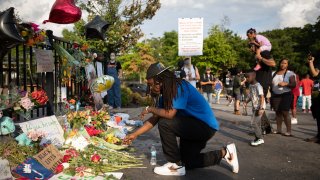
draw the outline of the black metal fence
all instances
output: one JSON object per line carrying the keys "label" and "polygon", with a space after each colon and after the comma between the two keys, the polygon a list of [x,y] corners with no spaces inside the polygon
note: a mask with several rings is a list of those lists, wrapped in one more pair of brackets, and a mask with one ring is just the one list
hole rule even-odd
{"label": "black metal fence", "polygon": [[[46,107],[34,110],[35,112],[31,113],[31,118],[41,117],[47,115],[52,115],[57,109],[57,105],[61,100],[61,88],[65,87],[67,90],[66,96],[80,95],[81,96],[83,92],[81,90],[83,83],[77,83],[71,76],[70,82],[62,84],[61,78],[62,72],[61,71],[62,61],[61,59],[53,48],[49,46],[35,46],[35,47],[23,45],[19,45],[14,48],[13,47],[1,61],[0,59],[0,87],[4,88],[8,87],[13,84],[17,86],[21,90],[31,92],[35,90],[39,87],[43,88],[47,93],[49,100],[49,102]],[[55,67],[53,72],[37,73],[36,66],[36,62],[34,54],[34,48],[45,48],[53,50]],[[72,48],[72,44],[69,42],[61,38],[53,36],[52,31],[47,31],[47,35],[50,43],[57,43],[63,46],[65,49]]]}

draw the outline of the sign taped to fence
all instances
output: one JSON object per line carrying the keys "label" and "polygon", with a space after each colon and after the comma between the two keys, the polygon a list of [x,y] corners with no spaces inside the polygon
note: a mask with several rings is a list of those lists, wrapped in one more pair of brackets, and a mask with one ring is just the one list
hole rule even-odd
{"label": "sign taped to fence", "polygon": [[37,73],[48,72],[53,72],[54,68],[54,61],[53,54],[51,50],[35,49],[35,56],[37,63]]}
{"label": "sign taped to fence", "polygon": [[195,56],[202,55],[203,53],[203,18],[179,18],[178,21],[178,40],[179,52],[179,56]]}
{"label": "sign taped to fence", "polygon": [[42,141],[41,143],[45,143],[49,141],[54,145],[58,147],[62,147],[62,144],[63,146],[65,140],[64,137],[64,132],[56,117],[57,116],[48,116],[50,117],[46,117],[29,121],[21,123],[19,123],[20,126],[23,132],[26,133],[33,129],[36,130],[38,130],[46,132],[46,136]]}

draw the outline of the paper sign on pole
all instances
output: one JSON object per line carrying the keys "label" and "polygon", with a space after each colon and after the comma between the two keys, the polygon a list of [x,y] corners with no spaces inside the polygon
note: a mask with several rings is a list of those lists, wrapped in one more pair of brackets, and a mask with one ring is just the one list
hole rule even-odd
{"label": "paper sign on pole", "polygon": [[59,150],[52,145],[49,145],[36,155],[34,157],[36,160],[46,168],[54,172],[56,167],[61,163],[63,157],[62,154],[60,154]]}
{"label": "paper sign on pole", "polygon": [[193,56],[202,55],[203,53],[203,18],[179,18],[178,23],[178,40],[179,52],[179,56]]}
{"label": "paper sign on pole", "polygon": [[46,132],[46,136],[43,140],[42,142],[44,143],[49,141],[52,144],[58,147],[62,147],[62,144],[63,146],[65,140],[63,134],[64,136],[64,132],[56,117],[57,116],[49,116],[51,117],[46,117],[25,122],[19,124],[23,132],[27,134],[32,129]]}
{"label": "paper sign on pole", "polygon": [[37,63],[37,73],[48,72],[53,72],[54,66],[54,61],[53,54],[51,50],[35,49],[35,56]]}

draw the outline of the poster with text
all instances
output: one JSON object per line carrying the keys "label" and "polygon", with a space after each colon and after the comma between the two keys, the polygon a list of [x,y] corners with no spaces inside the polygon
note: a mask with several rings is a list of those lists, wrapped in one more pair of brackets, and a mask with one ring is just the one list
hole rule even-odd
{"label": "poster with text", "polygon": [[35,49],[35,56],[37,64],[37,73],[49,72],[53,72],[54,68],[54,61],[53,54],[51,50]]}
{"label": "poster with text", "polygon": [[179,18],[178,21],[178,40],[179,52],[179,56],[195,56],[202,55],[203,53],[203,18]]}
{"label": "poster with text", "polygon": [[64,132],[56,117],[57,116],[48,116],[50,117],[46,117],[33,120],[21,123],[19,123],[20,126],[23,132],[27,134],[30,130],[37,130],[41,131],[46,132],[46,137],[43,139],[42,139],[41,143],[47,143],[52,142],[50,143],[60,148],[64,143],[65,139],[64,138]]}

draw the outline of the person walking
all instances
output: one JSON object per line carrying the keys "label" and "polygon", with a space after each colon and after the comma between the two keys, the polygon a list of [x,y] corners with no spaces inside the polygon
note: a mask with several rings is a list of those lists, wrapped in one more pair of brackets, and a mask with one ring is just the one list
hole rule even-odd
{"label": "person walking", "polygon": [[[306,74],[305,78],[301,80],[300,85],[302,88],[302,111],[305,113],[311,113],[311,104],[312,106],[311,97],[312,89],[314,84],[313,80],[310,79],[310,75],[308,74]],[[307,111],[306,108],[306,104],[307,106]]]}
{"label": "person walking", "polygon": [[291,124],[297,124],[298,122],[297,117],[296,113],[297,115],[297,105],[298,99],[300,95],[300,80],[298,75],[296,73],[296,86],[292,89],[291,93],[292,91],[293,99],[291,105]]}
{"label": "person walking", "polygon": [[226,97],[228,101],[228,102],[227,106],[231,106],[231,104],[232,104],[234,100],[233,99],[233,78],[229,70],[226,75],[225,79],[226,95],[227,93]]}
{"label": "person walking", "polygon": [[191,63],[191,57],[187,57],[189,58],[185,58],[184,62],[184,66],[183,66],[182,70],[184,70],[186,75],[186,79],[192,86],[196,88],[197,84],[197,80],[198,81],[200,80],[200,76],[199,73],[198,68]]}
{"label": "person walking", "polygon": [[241,115],[240,110],[240,103],[242,96],[241,98],[241,94],[240,90],[241,86],[245,84],[246,79],[244,77],[243,81],[241,81],[241,77],[242,71],[239,69],[237,69],[236,72],[236,74],[233,81],[233,98],[235,99],[234,108],[234,114],[237,115]]}
{"label": "person walking", "polygon": [[249,86],[249,94],[244,104],[245,108],[250,101],[252,102],[252,112],[253,112],[251,120],[255,133],[255,138],[250,144],[253,146],[258,146],[265,143],[262,135],[261,124],[261,119],[266,107],[266,103],[265,100],[262,86],[256,80],[256,75],[255,71],[251,71],[246,74],[247,81],[250,85]]}
{"label": "person walking", "polygon": [[217,78],[215,78],[214,86],[215,98],[215,102],[216,104],[220,104],[220,95],[223,89],[223,83],[219,80],[218,76]]}
{"label": "person walking", "polygon": [[[312,138],[306,139],[306,141],[311,142],[320,143],[320,103],[320,87],[318,86],[314,88],[312,92],[312,104],[311,109],[313,117],[316,119],[317,123],[317,134],[316,136]],[[320,63],[319,61],[317,65],[315,62],[315,58],[311,55],[309,55],[308,59],[309,67],[311,75],[312,75],[315,79],[316,77],[319,83],[320,77]]]}
{"label": "person walking", "polygon": [[[211,108],[202,95],[191,84],[180,78],[176,78],[173,72],[172,72],[159,63],[151,64],[147,71],[147,82],[151,89],[161,95],[158,107],[146,107],[141,114],[142,119],[148,114],[153,114],[139,129],[126,137],[124,143],[130,144],[134,140],[140,135],[144,134],[158,124],[162,147],[165,157],[168,162],[162,166],[154,168],[154,173],[159,175],[176,176],[182,176],[186,174],[186,169],[202,168],[219,164],[222,159],[225,159],[232,169],[233,173],[238,173],[239,169],[236,146],[232,143],[219,150],[206,152],[204,153],[200,151],[206,146],[208,140],[212,138],[219,129],[219,124]],[[177,143],[177,137],[180,137],[180,144]]]}
{"label": "person walking", "polygon": [[201,83],[203,94],[204,97],[209,104],[213,103],[212,98],[213,98],[214,84],[214,78],[212,74],[211,75],[211,70],[208,66],[206,69],[206,73],[202,75]]}
{"label": "person walking", "polygon": [[287,132],[282,135],[286,136],[292,136],[291,131],[291,120],[289,116],[289,112],[293,97],[292,98],[291,88],[294,88],[296,85],[295,78],[295,74],[291,71],[288,70],[288,63],[289,63],[288,59],[283,58],[280,62],[279,66],[276,72],[274,72],[272,79],[272,97],[271,104],[276,113],[277,131],[273,132],[277,134],[282,134],[282,124],[283,120],[285,124],[287,128]]}
{"label": "person walking", "polygon": [[112,87],[107,91],[108,95],[108,103],[110,107],[110,109],[118,108],[119,110],[121,107],[121,83],[120,79],[122,78],[122,68],[120,62],[117,62],[115,53],[111,53],[110,56],[110,60],[107,64],[105,70],[105,74],[106,74],[113,77],[114,79],[114,83]]}

